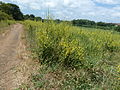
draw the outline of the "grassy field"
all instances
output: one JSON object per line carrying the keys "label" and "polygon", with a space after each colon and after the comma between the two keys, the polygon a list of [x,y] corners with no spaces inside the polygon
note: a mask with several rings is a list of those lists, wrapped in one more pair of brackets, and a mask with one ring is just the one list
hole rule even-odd
{"label": "grassy field", "polygon": [[26,32],[26,36],[32,55],[31,55],[33,59],[38,59],[41,64],[41,67],[38,74],[36,75],[32,75],[31,80],[33,84],[32,86],[26,85],[20,88],[31,88],[37,90],[41,89],[42,90],[52,90],[50,89],[57,90],[119,90],[120,88],[120,62],[119,64],[120,58],[120,33],[114,31],[98,29],[73,27],[73,26],[66,24],[68,23],[63,23],[57,24],[52,21],[45,22],[25,21],[23,23],[25,26]]}

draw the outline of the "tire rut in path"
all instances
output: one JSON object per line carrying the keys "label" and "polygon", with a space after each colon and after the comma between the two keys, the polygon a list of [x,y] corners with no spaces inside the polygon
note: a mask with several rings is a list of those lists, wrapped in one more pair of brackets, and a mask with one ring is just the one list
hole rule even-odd
{"label": "tire rut in path", "polygon": [[18,87],[18,86],[20,83],[20,81],[18,80],[16,75],[15,74],[14,68],[18,65],[20,65],[18,64],[22,61],[18,58],[18,49],[20,42],[21,34],[23,30],[23,26],[20,24],[17,24],[13,25],[13,26],[7,34],[7,35],[1,38],[0,41],[0,90],[12,90],[17,87]]}

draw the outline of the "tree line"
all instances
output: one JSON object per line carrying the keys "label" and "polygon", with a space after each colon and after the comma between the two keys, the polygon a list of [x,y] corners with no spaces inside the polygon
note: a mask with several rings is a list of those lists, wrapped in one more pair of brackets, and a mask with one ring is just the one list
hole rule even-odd
{"label": "tree line", "polygon": [[117,26],[116,25],[112,23],[98,22],[88,20],[84,19],[78,19],[76,20],[72,20],[72,24],[75,26],[79,26],[88,27],[95,28],[108,29],[113,29]]}
{"label": "tree line", "polygon": [[30,14],[24,15],[23,14],[20,9],[19,6],[18,6],[14,4],[9,3],[5,3],[0,1],[0,20],[8,20],[6,19],[11,20],[34,20],[39,21],[43,18],[39,17],[34,17],[36,16],[32,14],[28,15]]}
{"label": "tree line", "polygon": [[8,3],[6,3],[0,2],[0,14],[2,15],[0,19],[0,20],[9,19],[19,20],[23,20],[23,15],[18,6],[14,4]]}

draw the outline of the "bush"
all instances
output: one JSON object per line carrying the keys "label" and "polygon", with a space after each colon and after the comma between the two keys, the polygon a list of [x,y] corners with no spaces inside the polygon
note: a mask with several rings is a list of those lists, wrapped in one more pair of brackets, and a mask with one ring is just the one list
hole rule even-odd
{"label": "bush", "polygon": [[0,12],[0,21],[3,20],[12,20],[13,18],[7,14],[1,11]]}
{"label": "bush", "polygon": [[[53,64],[58,63],[66,67],[74,68],[86,67],[90,67],[100,60],[103,58],[106,58],[110,56],[103,55],[109,52],[112,52],[119,51],[120,48],[119,43],[116,39],[120,35],[113,35],[112,32],[104,31],[99,31],[93,32],[86,30],[80,30],[79,28],[73,27],[64,23],[57,24],[52,21],[43,23],[41,22],[37,22],[28,21],[24,22],[26,23],[28,29],[28,33],[30,44],[32,47],[32,49],[34,52],[38,57],[41,63],[46,63],[50,65]],[[74,29],[78,30],[79,31],[75,31]],[[99,32],[99,36],[98,34]]]}
{"label": "bush", "polygon": [[[48,72],[41,77],[41,75],[38,75],[33,78],[34,82],[34,86],[35,84],[39,89],[42,88],[47,87],[45,88],[57,86],[55,84],[59,82],[62,86],[59,85],[58,87],[62,88],[64,90],[63,88],[67,89],[79,89],[83,90],[88,89],[95,90],[100,89],[100,90],[108,88],[110,89],[111,88],[117,90],[118,87],[119,89],[119,84],[120,84],[118,79],[119,75],[117,72],[116,67],[118,65],[119,57],[117,59],[115,53],[119,53],[120,49],[120,37],[119,33],[114,33],[113,31],[95,30],[88,30],[88,28],[81,29],[81,28],[71,26],[65,23],[61,23],[57,24],[50,20],[43,23],[44,22],[25,21],[24,24],[26,26],[27,32],[27,39],[30,45],[31,51],[32,51],[32,55],[39,59],[39,61],[43,66],[47,66],[47,71],[49,68],[53,68],[57,67],[61,69],[55,69],[55,71],[52,71]],[[53,82],[54,85],[48,85],[49,81],[51,81],[51,79],[48,79],[48,82],[42,78],[46,78],[50,73],[52,73],[52,80],[57,80]],[[62,77],[58,80],[54,76],[58,77]],[[60,70],[64,70],[66,71],[61,71],[61,73],[59,73]],[[41,74],[44,72],[40,73]]]}
{"label": "bush", "polygon": [[120,26],[118,26],[115,28],[115,32],[116,31],[120,32]]}

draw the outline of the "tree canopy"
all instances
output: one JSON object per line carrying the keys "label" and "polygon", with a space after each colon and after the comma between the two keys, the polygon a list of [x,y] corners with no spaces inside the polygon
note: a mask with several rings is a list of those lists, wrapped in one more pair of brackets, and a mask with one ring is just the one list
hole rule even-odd
{"label": "tree canopy", "polygon": [[13,17],[13,19],[18,20],[23,20],[23,15],[18,6],[14,4],[8,3],[6,3],[0,2],[0,11],[1,11]]}
{"label": "tree canopy", "polygon": [[12,16],[9,15],[4,12],[0,11],[0,20],[12,20],[13,19]]}
{"label": "tree canopy", "polygon": [[36,16],[32,14],[28,15],[30,14],[26,14],[25,16],[24,14],[24,20],[32,20],[41,21],[43,19],[40,17],[34,17]]}

